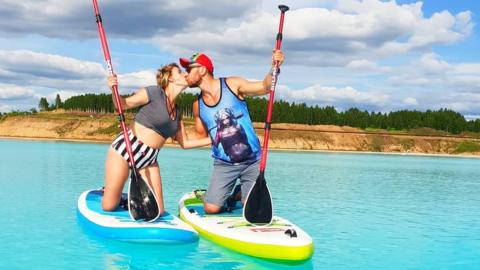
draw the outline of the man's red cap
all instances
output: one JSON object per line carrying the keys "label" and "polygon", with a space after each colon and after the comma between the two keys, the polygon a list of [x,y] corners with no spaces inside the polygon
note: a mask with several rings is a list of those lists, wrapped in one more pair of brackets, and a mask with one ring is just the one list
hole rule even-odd
{"label": "man's red cap", "polygon": [[213,73],[214,67],[212,62],[210,58],[205,54],[201,53],[197,53],[188,58],[180,58],[179,60],[182,67],[187,68],[192,66],[199,65],[204,66],[212,75]]}

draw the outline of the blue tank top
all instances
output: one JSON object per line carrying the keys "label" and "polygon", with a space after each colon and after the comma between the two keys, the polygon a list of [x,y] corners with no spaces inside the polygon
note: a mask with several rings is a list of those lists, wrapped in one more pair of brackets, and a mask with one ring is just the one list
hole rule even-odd
{"label": "blue tank top", "polygon": [[217,104],[213,106],[205,104],[201,95],[198,99],[200,118],[207,129],[212,141],[212,156],[217,159],[230,163],[239,163],[259,160],[261,156],[261,149],[259,141],[254,129],[248,110],[246,102],[238,98],[235,94],[228,86],[225,78],[220,78],[221,88],[220,98]]}

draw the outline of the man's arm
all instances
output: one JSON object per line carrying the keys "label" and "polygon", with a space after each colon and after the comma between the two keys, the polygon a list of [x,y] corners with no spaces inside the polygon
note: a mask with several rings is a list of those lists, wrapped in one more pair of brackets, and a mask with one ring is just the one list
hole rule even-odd
{"label": "man's arm", "polygon": [[210,145],[211,141],[209,137],[205,137],[200,139],[189,139],[187,136],[184,125],[183,121],[180,121],[180,126],[178,130],[174,139],[180,144],[183,149],[188,149],[193,148]]}
{"label": "man's arm", "polygon": [[282,50],[273,50],[272,57],[272,67],[266,75],[263,81],[249,81],[240,77],[229,77],[227,83],[231,87],[233,91],[241,97],[250,96],[256,96],[263,95],[268,93],[271,87],[272,78],[272,74],[275,62],[278,61],[278,67],[280,67],[284,60],[284,56]]}
{"label": "man's arm", "polygon": [[192,107],[195,123],[195,135],[194,133],[191,139],[187,137],[183,121],[180,122],[180,126],[178,130],[174,139],[180,144],[182,148],[186,149],[204,146],[211,144],[211,141],[201,120],[199,114],[199,109],[198,100],[193,103]]}

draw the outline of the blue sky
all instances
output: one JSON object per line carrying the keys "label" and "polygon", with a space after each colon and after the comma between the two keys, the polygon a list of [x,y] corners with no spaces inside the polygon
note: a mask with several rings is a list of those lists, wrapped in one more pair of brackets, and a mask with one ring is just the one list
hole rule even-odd
{"label": "blue sky", "polygon": [[[257,80],[261,79],[269,69],[270,51],[274,47],[279,15],[277,5],[281,3],[289,5],[291,9],[286,15],[283,48],[287,58],[278,82],[276,97],[293,102],[334,106],[340,110],[356,107],[364,110],[385,112],[404,109],[417,110],[448,108],[459,112],[470,118],[480,117],[480,32],[478,28],[480,5],[477,1],[466,0],[388,1],[374,0],[264,1],[244,0],[240,1],[194,0],[175,1],[145,0],[140,1],[112,0],[98,0],[108,38],[115,71],[119,74],[120,92],[127,93],[154,82],[154,70],[165,63],[177,61],[179,56],[188,56],[198,51],[205,52],[213,58],[216,77],[235,75]],[[58,92],[63,99],[83,93],[107,93],[104,62],[93,13],[91,1],[55,0],[33,1],[0,0],[0,111],[27,110],[37,106],[40,96],[53,100]]]}

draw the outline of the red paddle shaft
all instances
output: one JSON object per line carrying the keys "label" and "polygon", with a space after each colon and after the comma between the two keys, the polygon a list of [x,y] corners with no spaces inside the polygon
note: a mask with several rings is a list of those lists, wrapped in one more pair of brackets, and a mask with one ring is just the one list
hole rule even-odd
{"label": "red paddle shaft", "polygon": [[[129,156],[129,162],[132,169],[135,170],[135,168],[131,144],[128,135],[127,128],[125,122],[125,118],[117,85],[113,85],[113,92],[115,100],[117,107],[119,120],[123,133],[127,151]],[[93,0],[93,5],[95,13],[97,25],[98,25],[98,30],[101,42],[104,55],[107,65],[108,72],[110,76],[114,75],[113,68],[110,55],[107,41],[101,18],[98,7],[97,0]]]}
{"label": "red paddle shaft", "polygon": [[[264,138],[260,168],[260,172],[262,173],[265,171],[267,155],[269,138],[271,126],[271,120],[274,101],[274,97],[276,84],[278,75],[278,63],[277,60],[274,64],[274,68],[272,74],[272,80],[271,87],[269,92],[270,94],[268,107],[265,125],[265,129]],[[289,10],[288,6],[280,5],[279,8],[281,11],[280,19],[279,28],[276,40],[276,48],[278,51],[281,47],[284,18],[285,12]]]}

